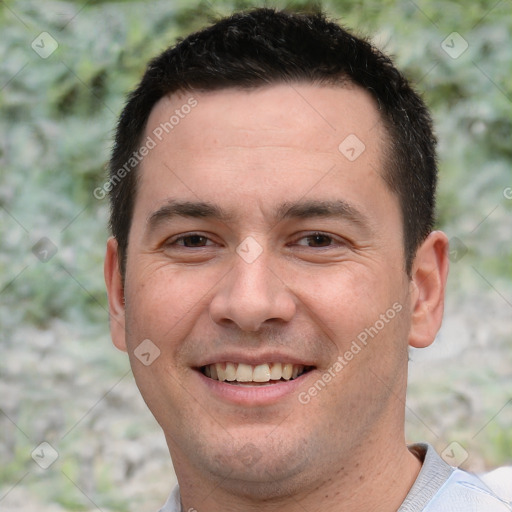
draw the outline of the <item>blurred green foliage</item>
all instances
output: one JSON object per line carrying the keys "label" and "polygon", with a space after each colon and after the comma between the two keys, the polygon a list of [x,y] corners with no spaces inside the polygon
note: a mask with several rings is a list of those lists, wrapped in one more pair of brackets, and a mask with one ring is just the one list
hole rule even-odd
{"label": "blurred green foliage", "polygon": [[[440,144],[441,180],[439,199],[439,225],[467,245],[469,254],[465,265],[456,269],[456,279],[468,286],[477,278],[467,270],[469,261],[478,261],[483,273],[497,279],[512,275],[509,223],[512,201],[505,198],[502,191],[512,184],[511,170],[512,148],[510,143],[512,91],[510,41],[512,21],[509,2],[482,1],[467,3],[439,1],[324,1],[262,2],[245,0],[137,2],[33,2],[23,1],[0,3],[0,25],[2,33],[0,80],[0,221],[0,289],[4,288],[0,318],[4,329],[25,321],[44,326],[53,317],[104,324],[107,317],[102,272],[103,247],[106,238],[107,200],[96,200],[91,192],[104,181],[113,128],[127,92],[138,82],[148,59],[175,41],[177,37],[199,28],[219,16],[257,4],[305,10],[325,9],[331,16],[365,36],[373,36],[374,43],[396,57],[396,61],[424,95],[435,116]],[[467,41],[469,47],[458,59],[451,59],[440,46],[443,40],[455,30]],[[59,248],[56,256],[46,263],[38,262],[30,248],[45,235]],[[30,45],[41,32],[47,32],[58,42],[58,49],[47,58],[40,58]]]}
{"label": "blurred green foliage", "polygon": [[[469,2],[392,0],[372,1],[349,0],[274,2],[235,0],[116,1],[20,1],[0,2],[0,268],[0,343],[9,343],[11,332],[23,323],[45,327],[56,317],[76,326],[77,338],[94,328],[105,333],[108,319],[102,271],[108,212],[107,199],[97,200],[92,191],[104,183],[113,130],[126,95],[139,80],[149,59],[184,35],[235,9],[264,5],[311,11],[321,8],[360,35],[371,37],[378,46],[393,55],[398,66],[410,77],[431,107],[436,121],[440,157],[439,226],[466,245],[467,255],[452,266],[452,292],[489,288],[473,270],[474,266],[500,290],[509,290],[512,272],[511,225],[512,200],[506,198],[503,191],[512,186],[511,160],[512,92],[512,55],[509,48],[512,29],[511,3],[488,0]],[[0,468],[0,481],[16,481],[32,446],[22,437],[16,440],[13,461]],[[47,487],[52,499],[74,511],[86,507],[77,501],[70,482],[62,480]],[[490,461],[500,461],[501,449],[510,454],[511,439],[507,427],[493,430],[494,441],[488,455]],[[100,476],[103,507],[126,510],[106,474]],[[455,31],[468,43],[468,49],[455,60],[440,45]],[[43,237],[48,237],[59,251],[46,264],[38,260],[31,249]],[[47,32],[59,45],[49,57],[42,59],[30,45],[41,40],[41,32]],[[74,477],[80,467],[80,459],[68,461],[65,469]]]}

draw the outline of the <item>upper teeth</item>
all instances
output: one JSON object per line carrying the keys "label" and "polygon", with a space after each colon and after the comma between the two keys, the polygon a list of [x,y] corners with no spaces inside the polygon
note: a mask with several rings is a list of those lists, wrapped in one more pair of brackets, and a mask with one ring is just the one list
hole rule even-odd
{"label": "upper teeth", "polygon": [[268,382],[271,380],[278,380],[282,379],[287,380],[293,379],[299,376],[303,372],[305,367],[302,365],[295,365],[288,363],[270,363],[260,364],[256,366],[240,363],[225,362],[227,363],[217,363],[208,365],[203,367],[205,375],[213,379],[221,381],[254,382]]}

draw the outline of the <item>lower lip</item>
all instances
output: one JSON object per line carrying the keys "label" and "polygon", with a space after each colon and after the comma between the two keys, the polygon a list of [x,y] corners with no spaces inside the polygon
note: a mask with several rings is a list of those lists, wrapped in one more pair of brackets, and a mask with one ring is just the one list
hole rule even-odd
{"label": "lower lip", "polygon": [[275,403],[287,396],[297,392],[298,387],[302,385],[305,380],[314,371],[310,371],[293,380],[279,382],[268,385],[242,386],[219,381],[207,377],[198,370],[195,371],[203,384],[207,386],[210,391],[221,400],[240,405],[252,406],[259,405],[267,405]]}

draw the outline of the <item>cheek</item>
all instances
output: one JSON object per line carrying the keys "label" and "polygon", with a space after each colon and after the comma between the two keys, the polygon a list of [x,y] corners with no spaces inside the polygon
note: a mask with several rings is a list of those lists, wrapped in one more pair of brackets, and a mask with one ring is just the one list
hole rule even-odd
{"label": "cheek", "polygon": [[127,325],[129,330],[129,338],[134,334],[152,339],[155,343],[167,346],[180,337],[190,326],[202,305],[207,292],[215,282],[215,276],[206,274],[193,267],[185,270],[173,270],[164,265],[151,265],[133,275],[126,281],[132,284],[126,288]]}
{"label": "cheek", "polygon": [[313,317],[331,329],[334,336],[344,339],[355,335],[361,330],[374,324],[395,302],[400,301],[401,294],[397,288],[384,273],[364,265],[351,262],[330,269],[322,268],[315,269],[303,274],[299,271],[294,274],[292,290],[299,299],[306,307],[305,314]]}
{"label": "cheek", "polygon": [[[186,372],[181,355],[183,340],[187,339],[196,324],[198,315],[204,310],[204,296],[208,286],[198,278],[197,272],[173,272],[166,268],[147,267],[126,281],[131,284],[126,288],[126,321],[128,353],[136,383],[147,405],[161,426],[174,424],[187,414],[191,405],[188,401],[189,395],[184,391],[182,382],[186,380]],[[175,411],[181,411],[178,416]]]}

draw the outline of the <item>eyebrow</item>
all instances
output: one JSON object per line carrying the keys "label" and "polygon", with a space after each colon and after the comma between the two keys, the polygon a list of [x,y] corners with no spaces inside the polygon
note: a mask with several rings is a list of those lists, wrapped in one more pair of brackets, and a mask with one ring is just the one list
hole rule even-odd
{"label": "eyebrow", "polygon": [[[285,202],[278,206],[274,213],[274,217],[277,223],[287,219],[328,218],[341,218],[347,220],[364,228],[369,228],[369,221],[365,215],[355,207],[343,200],[303,200],[295,202]],[[226,223],[232,222],[236,216],[217,205],[208,202],[198,201],[182,201],[170,199],[157,210],[149,215],[147,223],[147,230],[152,231],[162,224],[167,222],[176,217],[191,218],[201,218],[217,220]]]}
{"label": "eyebrow", "polygon": [[318,217],[325,218],[329,217],[338,218],[342,218],[365,227],[369,226],[369,222],[366,216],[356,208],[343,200],[307,200],[293,203],[287,202],[283,203],[276,211],[276,217],[278,221],[293,218],[311,218]]}
{"label": "eyebrow", "polygon": [[164,205],[150,215],[147,222],[149,231],[156,229],[161,224],[167,222],[176,217],[193,218],[208,218],[218,220],[226,223],[233,220],[234,217],[218,206],[207,202],[197,201],[198,202],[189,201],[181,201],[169,199]]}

